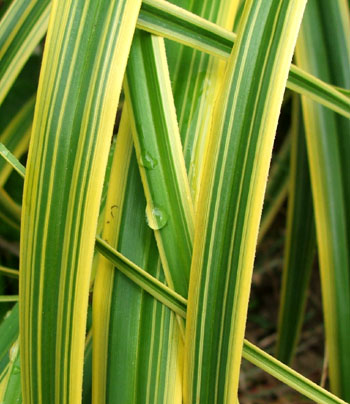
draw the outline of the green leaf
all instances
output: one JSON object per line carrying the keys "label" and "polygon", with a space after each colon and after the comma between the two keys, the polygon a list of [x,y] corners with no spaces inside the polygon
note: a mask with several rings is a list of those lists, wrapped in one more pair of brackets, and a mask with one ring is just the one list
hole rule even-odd
{"label": "green leaf", "polygon": [[51,22],[47,35],[38,93],[24,187],[21,237],[20,294],[21,305],[20,320],[20,332],[23,398],[25,403],[79,403],[81,398],[85,329],[89,290],[89,282],[102,187],[120,91],[130,46],[141,2],[122,1],[90,1],[54,1],[51,13]]}
{"label": "green leaf", "polygon": [[19,161],[7,148],[3,143],[0,143],[0,154],[2,158],[6,161],[20,174],[23,179],[25,175],[25,168]]}
{"label": "green leaf", "polygon": [[[276,378],[307,397],[314,400],[319,403],[344,403],[344,401],[340,399],[295,371],[248,341],[244,340],[242,355],[245,359]],[[172,307],[173,297],[167,294],[164,299],[168,307]],[[129,260],[125,260],[126,267],[128,267],[127,271],[133,272],[134,265]],[[143,289],[147,290],[148,286],[147,282],[143,282],[139,284]]]}
{"label": "green leaf", "polygon": [[[350,120],[343,118],[304,97],[302,103],[310,168],[315,217],[325,323],[326,342],[329,354],[329,376],[332,391],[346,400],[350,401],[350,363],[347,359],[350,355],[349,337],[350,333],[350,250],[349,246],[350,234],[350,173],[349,166],[350,144]],[[348,7],[344,0],[328,2],[309,0],[296,50],[296,58],[299,66],[322,79],[333,83],[338,86],[350,87],[350,56],[349,37],[350,27]],[[336,44],[330,38],[337,38]]]}
{"label": "green leaf", "polygon": [[[220,89],[226,65],[226,61],[216,57],[197,50],[191,47],[182,46],[172,41],[167,41],[167,52],[176,109],[186,168],[195,212],[198,199],[203,167],[205,148],[211,124],[214,102]],[[232,31],[238,1],[212,1],[208,4],[204,2],[195,2],[191,5],[192,19],[195,23],[198,15]],[[200,21],[197,26],[200,28]],[[186,25],[182,30],[186,30]]]}
{"label": "green leaf", "polygon": [[0,215],[1,219],[7,223],[18,232],[20,228],[21,207],[12,199],[4,189],[0,189],[0,208],[1,206]]}
{"label": "green leaf", "polygon": [[323,404],[345,404],[345,402],[331,393],[322,388],[305,377],[304,377],[293,370],[254,345],[247,341],[245,341],[243,353],[243,357],[249,361],[291,387],[305,396],[318,403]]}
{"label": "green leaf", "polygon": [[146,213],[149,226],[154,230],[160,256],[168,284],[183,296],[187,295],[192,252],[193,224],[193,207],[182,150],[180,135],[177,123],[175,108],[172,95],[163,39],[140,32],[136,32],[134,38],[126,72],[125,91],[127,107],[130,117],[134,143],[147,203]]}
{"label": "green leaf", "polygon": [[116,266],[119,270],[136,284],[140,286],[158,300],[182,317],[185,317],[187,302],[185,298],[178,294],[154,277],[149,274],[147,270],[140,268],[127,258],[117,251],[115,250],[99,237],[96,238],[96,247],[99,252]]}
{"label": "green leaf", "polygon": [[289,184],[289,172],[290,148],[290,134],[288,134],[285,139],[276,156],[272,156],[271,168],[270,171],[266,189],[260,227],[259,231],[258,242],[262,240],[277,214],[280,208],[287,196]]}
{"label": "green leaf", "polygon": [[[122,273],[117,270],[111,262],[101,257],[94,286],[93,317],[94,330],[93,339],[94,346],[93,355],[93,402],[123,403],[127,402],[144,403],[181,403],[181,359],[179,355],[181,341],[175,315],[161,303],[143,291]],[[144,197],[135,155],[132,151],[132,140],[128,115],[124,109],[117,139],[106,205],[105,223],[102,237],[129,259],[122,261],[128,265],[131,261],[140,266],[146,266],[151,276],[156,277],[159,281],[164,282],[164,276],[160,263],[153,232],[146,224],[145,212],[146,202]],[[128,272],[135,273],[135,266]]]}
{"label": "green leaf", "polygon": [[0,295],[0,302],[17,302],[18,300],[18,295]]}
{"label": "green leaf", "polygon": [[18,338],[13,344],[10,349],[9,356],[9,362],[7,367],[1,376],[0,387],[0,397],[1,403],[6,404],[22,403],[21,383],[21,379],[20,358],[18,346],[19,346]]}
{"label": "green leaf", "polygon": [[199,198],[188,302],[188,311],[186,328],[184,388],[184,403],[229,402],[234,402],[236,397],[251,276],[264,194],[276,127],[298,30],[306,2],[296,1],[275,2],[271,1],[258,2],[248,1],[243,12],[236,43],[227,68],[221,93],[218,98],[208,147],[201,191]]}
{"label": "green leaf", "polygon": [[291,176],[288,199],[288,215],[282,280],[281,301],[279,311],[279,322],[276,354],[277,358],[287,364],[291,363],[301,329],[303,318],[312,266],[314,259],[316,243],[313,207],[304,129],[299,100],[294,99],[292,137],[292,150],[290,171]]}

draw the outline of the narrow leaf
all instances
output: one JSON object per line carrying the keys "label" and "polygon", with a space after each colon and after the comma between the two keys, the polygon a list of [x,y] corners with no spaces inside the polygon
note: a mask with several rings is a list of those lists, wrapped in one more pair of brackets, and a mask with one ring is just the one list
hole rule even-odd
{"label": "narrow leaf", "polygon": [[193,227],[193,211],[192,202],[182,150],[174,103],[172,95],[163,39],[136,31],[128,63],[126,74],[125,88],[126,100],[131,120],[133,137],[147,203],[146,213],[149,226],[154,230],[162,263],[167,279],[168,285],[184,296],[187,296],[192,249]]}
{"label": "narrow leaf", "polygon": [[187,300],[181,296],[165,285],[156,278],[152,276],[145,270],[139,267],[131,261],[110,246],[104,241],[101,238],[97,237],[96,242],[96,249],[117,267],[119,271],[120,271],[135,283],[141,287],[180,316],[185,317]]}
{"label": "narrow leaf", "polygon": [[[329,354],[329,376],[332,391],[346,400],[350,401],[350,363],[347,359],[350,355],[349,337],[350,333],[350,250],[349,246],[350,234],[350,171],[349,166],[350,144],[350,121],[339,116],[302,96],[302,103],[310,168],[315,217],[325,323],[326,342]],[[297,64],[301,67],[324,80],[346,87],[350,87],[350,54],[349,37],[350,27],[348,6],[342,0],[329,2],[309,0],[296,49]],[[337,37],[337,45],[329,40],[333,37]]]}
{"label": "narrow leaf", "polygon": [[188,303],[188,311],[186,328],[184,390],[185,403],[234,402],[237,394],[240,363],[251,276],[264,194],[276,127],[293,51],[304,8],[306,1],[264,2],[247,1],[244,10],[235,46],[231,55],[213,120],[211,136],[206,154],[206,162],[198,208]]}
{"label": "narrow leaf", "polygon": [[299,100],[295,98],[292,111],[293,115],[292,136],[292,151],[290,171],[291,176],[288,199],[288,213],[282,282],[281,297],[279,312],[279,321],[276,354],[277,358],[287,364],[291,363],[302,326],[310,276],[315,253],[316,242],[311,189],[305,139],[305,135]]}
{"label": "narrow leaf", "polygon": [[100,1],[53,1],[42,66],[24,187],[21,237],[20,284],[20,333],[23,400],[27,403],[77,403],[81,400],[84,345],[89,289],[89,282],[102,187],[122,80],[140,5],[139,1]]}
{"label": "narrow leaf", "polygon": [[318,403],[323,404],[345,404],[345,402],[331,393],[322,388],[305,377],[299,374],[273,357],[249,342],[245,341],[243,353],[243,357],[249,361],[291,387],[305,396]]}

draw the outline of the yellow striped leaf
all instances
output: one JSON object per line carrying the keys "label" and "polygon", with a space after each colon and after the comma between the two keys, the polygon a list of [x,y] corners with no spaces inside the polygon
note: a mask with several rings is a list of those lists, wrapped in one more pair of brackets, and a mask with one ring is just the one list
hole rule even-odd
{"label": "yellow striped leaf", "polygon": [[[350,152],[350,120],[339,116],[302,96],[302,103],[312,188],[321,279],[325,324],[326,342],[329,354],[329,373],[331,389],[336,394],[348,401],[350,400],[350,386],[348,382],[350,375],[350,346],[349,341],[350,327],[350,180],[349,158]],[[296,49],[296,58],[299,66],[324,80],[349,88],[350,84],[350,29],[349,8],[345,0],[337,0],[330,2],[319,0],[309,0]],[[328,40],[337,37],[337,44]]]}
{"label": "yellow striped leaf", "polygon": [[121,0],[117,1],[53,1],[38,92],[24,188],[21,237],[20,296],[20,334],[23,398],[25,403],[79,403],[81,399],[85,328],[89,289],[89,281],[103,180],[122,80],[141,1]]}
{"label": "yellow striped leaf", "polygon": [[188,302],[185,351],[184,403],[233,403],[237,394],[239,370],[252,269],[267,176],[278,117],[296,39],[306,1],[291,1],[278,2],[270,1],[248,1],[245,6],[236,43],[227,68],[221,92],[217,99],[209,142],[206,152],[206,163],[198,206]]}

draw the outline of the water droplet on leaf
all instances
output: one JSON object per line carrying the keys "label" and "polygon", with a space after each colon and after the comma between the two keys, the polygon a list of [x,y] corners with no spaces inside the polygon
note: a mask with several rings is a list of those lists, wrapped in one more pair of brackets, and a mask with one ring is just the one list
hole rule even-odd
{"label": "water droplet on leaf", "polygon": [[154,230],[159,230],[163,228],[167,223],[168,219],[168,215],[165,211],[158,207],[154,207],[152,208],[151,209],[149,205],[147,205],[146,210],[146,215],[148,226]]}
{"label": "water droplet on leaf", "polygon": [[20,367],[18,366],[14,366],[13,369],[13,374],[19,374],[20,372]]}
{"label": "water droplet on leaf", "polygon": [[150,153],[146,152],[142,152],[140,158],[140,164],[147,169],[153,169],[157,166],[158,162]]}
{"label": "water droplet on leaf", "polygon": [[15,361],[16,358],[18,353],[19,348],[19,344],[17,340],[10,348],[9,353],[9,358],[11,362]]}

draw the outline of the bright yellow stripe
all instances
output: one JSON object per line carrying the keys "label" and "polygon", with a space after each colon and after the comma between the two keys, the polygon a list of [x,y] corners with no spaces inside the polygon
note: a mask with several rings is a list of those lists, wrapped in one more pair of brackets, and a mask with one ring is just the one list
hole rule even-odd
{"label": "bright yellow stripe", "polygon": [[[92,396],[93,403],[99,404],[106,401],[106,390],[108,351],[108,326],[110,314],[110,308],[114,276],[115,270],[113,265],[100,255],[98,269],[95,280],[93,306],[93,337],[98,343],[94,344],[93,353],[93,373]],[[106,204],[106,210],[102,238],[112,245],[115,245],[118,240],[123,208],[125,190],[127,183],[127,174],[133,147],[131,133],[129,127],[129,118],[126,110],[123,111],[111,170],[110,182]],[[117,211],[113,213],[113,206],[119,206]]]}

